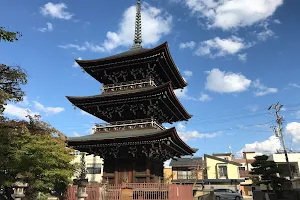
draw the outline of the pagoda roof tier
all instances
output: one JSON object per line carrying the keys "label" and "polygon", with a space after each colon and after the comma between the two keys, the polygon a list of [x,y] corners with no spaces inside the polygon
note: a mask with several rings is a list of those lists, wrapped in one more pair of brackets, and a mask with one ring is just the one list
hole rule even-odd
{"label": "pagoda roof tier", "polygon": [[[94,134],[85,136],[67,138],[68,146],[72,147],[77,150],[91,154],[99,155],[104,158],[109,154],[118,153],[123,149],[131,149],[133,152],[134,148],[136,154],[141,153],[148,153],[148,157],[151,153],[152,156],[158,156],[166,154],[164,159],[166,160],[174,157],[178,157],[186,155],[191,155],[196,152],[193,148],[189,147],[185,142],[180,139],[175,128],[172,128],[163,130],[155,129],[135,129],[128,131],[122,131],[107,133],[99,133],[95,132]],[[132,151],[127,153],[133,153]]]}
{"label": "pagoda roof tier", "polygon": [[100,82],[104,84],[114,84],[122,82],[125,82],[152,77],[157,85],[165,83],[171,81],[174,89],[183,88],[187,85],[175,64],[172,58],[168,47],[168,43],[166,42],[158,46],[150,49],[140,48],[134,49],[115,55],[99,59],[89,60],[76,60],[77,63],[89,74],[93,77]]}
{"label": "pagoda roof tier", "polygon": [[154,118],[157,122],[162,123],[166,122],[170,123],[184,120],[188,120],[191,116],[184,108],[176,96],[173,90],[170,82],[156,87],[154,86],[137,89],[103,93],[100,95],[80,97],[67,97],[72,104],[89,113],[105,121],[109,122],[131,120],[150,118]]}

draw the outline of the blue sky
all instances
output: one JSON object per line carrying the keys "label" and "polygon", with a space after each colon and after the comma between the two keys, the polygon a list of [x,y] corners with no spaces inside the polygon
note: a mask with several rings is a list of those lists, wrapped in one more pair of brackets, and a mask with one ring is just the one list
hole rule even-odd
{"label": "blue sky", "polygon": [[[269,127],[274,125],[275,114],[266,110],[271,104],[279,102],[285,106],[281,113],[285,118],[284,127],[288,148],[299,149],[300,133],[300,93],[299,66],[300,60],[299,51],[300,39],[299,13],[300,1],[268,0],[168,0],[164,1],[152,0],[142,2],[143,47],[153,47],[167,41],[174,61],[189,84],[183,91],[176,91],[177,96],[193,117],[188,123],[184,122],[166,126],[176,126],[181,137],[190,145],[199,149],[197,155],[216,152],[229,152],[229,145],[234,153],[243,150],[255,150],[260,152],[271,153],[280,148],[280,144]],[[34,0],[24,3],[14,0],[5,0],[1,2],[0,25],[11,31],[20,31],[23,35],[18,42],[10,43],[1,42],[0,49],[1,63],[22,66],[28,72],[28,83],[24,88],[27,95],[24,101],[18,104],[8,103],[5,114],[13,118],[24,118],[26,109],[41,115],[44,120],[49,122],[68,136],[75,136],[89,134],[94,123],[101,121],[77,109],[75,110],[65,96],[80,96],[100,94],[101,84],[86,74],[74,63],[74,59],[95,59],[118,53],[129,49],[133,40],[135,9],[136,0],[118,1],[99,1],[91,0],[85,3],[73,0],[53,1]]]}

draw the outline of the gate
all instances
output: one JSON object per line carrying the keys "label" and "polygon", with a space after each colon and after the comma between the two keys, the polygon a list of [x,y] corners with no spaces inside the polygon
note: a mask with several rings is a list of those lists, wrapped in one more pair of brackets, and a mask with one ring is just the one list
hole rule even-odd
{"label": "gate", "polygon": [[[86,200],[193,200],[193,186],[191,185],[162,184],[159,183],[129,183],[125,185],[103,184],[91,184],[87,185],[87,192],[88,196]],[[78,200],[75,196],[77,190],[77,186],[70,185],[67,192],[67,200]]]}

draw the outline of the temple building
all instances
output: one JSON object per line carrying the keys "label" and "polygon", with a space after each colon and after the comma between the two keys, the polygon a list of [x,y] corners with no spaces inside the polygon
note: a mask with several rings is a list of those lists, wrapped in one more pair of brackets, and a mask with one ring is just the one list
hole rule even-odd
{"label": "temple building", "polygon": [[170,54],[167,42],[153,48],[143,48],[142,43],[141,20],[141,7],[140,0],[137,0],[137,6],[134,43],[131,49],[122,53],[104,58],[92,60],[76,60],[77,63],[90,75],[102,84],[102,92],[100,95],[77,97],[67,96],[68,100],[75,106],[107,122],[106,124],[96,124],[94,128],[94,134],[85,136],[69,138],[68,145],[79,151],[99,156],[104,159],[103,180],[113,184],[119,184],[124,182],[133,183],[156,183],[163,180],[163,164],[166,160],[179,158],[185,155],[193,155],[196,151],[181,140],[177,133],[175,128],[166,129],[162,124],[180,121],[187,121],[191,116],[184,108],[175,95],[174,89],[183,89],[187,84],[178,70]]}

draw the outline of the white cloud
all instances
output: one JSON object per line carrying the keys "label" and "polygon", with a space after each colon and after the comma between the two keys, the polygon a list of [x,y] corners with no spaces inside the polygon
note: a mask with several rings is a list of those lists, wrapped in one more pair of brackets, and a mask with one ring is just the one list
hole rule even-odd
{"label": "white cloud", "polygon": [[212,138],[216,137],[221,134],[221,132],[211,133],[200,133],[197,131],[188,131],[187,132],[186,127],[183,123],[179,123],[177,126],[177,131],[181,139],[185,141],[197,139],[206,138]]}
{"label": "white cloud", "polygon": [[179,48],[182,49],[188,48],[193,49],[195,47],[196,43],[194,41],[190,41],[185,43],[180,43]]}
{"label": "white cloud", "polygon": [[300,119],[300,110],[298,111],[295,112],[296,119]]}
{"label": "white cloud", "polygon": [[238,54],[238,59],[241,61],[245,62],[247,59],[247,54],[245,53],[243,54]]}
{"label": "white cloud", "polygon": [[178,89],[174,90],[175,94],[178,98],[185,99],[189,99],[189,96],[187,94],[188,89],[186,88],[182,89]]}
{"label": "white cloud", "polygon": [[40,103],[36,101],[33,101],[35,109],[43,112],[47,115],[56,114],[60,113],[60,112],[64,111],[64,108],[60,107],[46,107]]}
{"label": "white cloud", "polygon": [[70,20],[72,17],[74,15],[68,12],[64,10],[67,9],[67,5],[63,3],[57,3],[57,4],[50,2],[49,2],[43,6],[40,11],[41,11],[42,15],[47,16],[51,16],[53,18],[57,18],[61,19]]}
{"label": "white cloud", "polygon": [[73,136],[78,137],[82,136],[78,133],[76,132],[75,132],[73,132]]}
{"label": "white cloud", "polygon": [[208,20],[208,27],[215,27],[220,28],[224,30],[228,30],[234,28],[249,26],[254,24],[260,22],[264,21],[273,15],[279,6],[283,4],[283,0],[226,0],[222,1],[208,0],[182,0],[193,13],[198,15]]}
{"label": "white cloud", "polygon": [[225,93],[242,92],[247,90],[251,84],[251,80],[247,79],[244,75],[237,73],[228,72],[222,71],[216,68],[215,68],[210,71],[206,72],[208,75],[206,79],[205,88],[208,90],[221,93]]}
{"label": "white cloud", "polygon": [[255,151],[257,153],[263,153],[261,154],[268,153],[274,153],[281,148],[280,142],[278,138],[274,136],[271,136],[269,139],[261,142],[256,141],[256,142],[249,144],[245,144],[245,147],[242,149],[242,153],[244,150],[244,152],[251,151]]}
{"label": "white cloud", "polygon": [[282,24],[280,20],[276,19],[272,21],[277,24]]}
{"label": "white cloud", "polygon": [[58,47],[65,49],[76,49],[78,51],[83,51],[100,52],[104,52],[105,50],[104,48],[98,45],[95,45],[91,43],[87,42],[86,42],[82,45],[70,44],[62,45],[58,45]]}
{"label": "white cloud", "polygon": [[25,96],[24,95],[23,100],[24,101],[16,103],[16,105],[25,106],[29,106],[30,104],[30,103],[27,96]]}
{"label": "white cloud", "polygon": [[272,30],[268,29],[263,30],[265,31],[260,32],[257,34],[257,38],[262,41],[264,41],[271,37],[275,36],[275,34]]}
{"label": "white cloud", "polygon": [[300,140],[300,123],[296,122],[290,122],[292,123],[288,123],[286,126],[286,131],[292,135],[293,139],[295,142],[299,142]]}
{"label": "white cloud", "polygon": [[[74,62],[74,63],[72,67],[79,67],[78,63],[75,61]],[[82,60],[82,58],[80,57],[78,57],[77,60]]]}
{"label": "white cloud", "polygon": [[251,106],[250,105],[250,110],[253,112],[257,112],[255,111],[259,110],[259,106],[255,105]]}
{"label": "white cloud", "polygon": [[202,93],[199,99],[199,100],[203,102],[212,100],[212,99],[209,95]]}
{"label": "white cloud", "polygon": [[289,86],[297,88],[300,88],[300,85],[293,83],[289,83]]}
{"label": "white cloud", "polygon": [[175,94],[177,97],[178,98],[185,100],[196,100],[195,98],[190,96],[186,93],[188,93],[188,88],[186,87],[183,89],[178,89],[174,90]]}
{"label": "white cloud", "polygon": [[188,70],[186,70],[182,73],[184,73],[184,76],[189,77],[193,76],[193,72]]}
{"label": "white cloud", "polygon": [[[152,45],[157,43],[163,35],[166,35],[170,33],[172,24],[172,16],[164,11],[155,7],[153,7],[146,3],[142,3],[142,37],[144,46]],[[133,44],[135,24],[136,6],[131,6],[125,11],[119,24],[119,30],[116,32],[110,32],[112,31],[107,32],[107,38],[104,42],[103,47],[108,51],[112,50],[120,46],[130,46]]]}
{"label": "white cloud", "polygon": [[264,85],[261,82],[260,84],[260,79],[259,81],[258,79],[254,81],[253,84],[253,85],[256,89],[256,91],[254,91],[255,96],[262,96],[272,93],[277,93],[278,91],[278,89],[276,88],[269,88]]}
{"label": "white cloud", "polygon": [[89,113],[82,110],[80,110],[80,114],[83,115],[84,115],[90,116],[95,117]]}
{"label": "white cloud", "polygon": [[53,24],[49,22],[46,23],[47,27],[40,28],[38,29],[40,32],[44,32],[48,31],[49,32],[53,31]]}
{"label": "white cloud", "polygon": [[251,44],[249,44],[245,43],[243,39],[235,36],[231,36],[230,38],[224,39],[219,38],[219,37],[201,42],[200,46],[195,52],[196,55],[203,56],[210,56],[211,58],[220,57],[228,55],[233,55],[241,51],[242,50],[247,48],[251,46]]}
{"label": "white cloud", "polygon": [[33,115],[37,115],[40,114],[36,112],[32,112],[30,109],[26,108],[19,107],[16,105],[10,104],[9,104],[5,105],[5,107],[4,114],[9,116],[14,117],[25,120],[28,119],[25,117],[29,114],[33,116]]}

